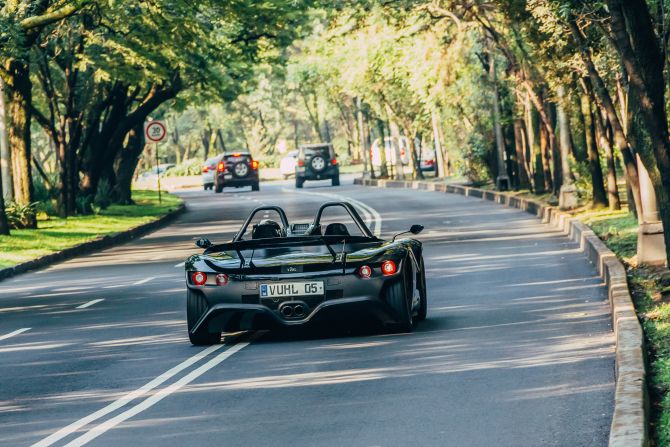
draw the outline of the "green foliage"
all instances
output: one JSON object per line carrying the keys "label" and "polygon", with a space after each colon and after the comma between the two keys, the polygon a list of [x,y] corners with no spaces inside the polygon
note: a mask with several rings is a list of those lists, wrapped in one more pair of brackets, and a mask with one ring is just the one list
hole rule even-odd
{"label": "green foliage", "polygon": [[36,214],[38,206],[38,202],[35,202],[27,204],[23,204],[15,202],[11,202],[6,205],[5,210],[8,222],[11,229],[23,229],[29,227],[31,217]]}
{"label": "green foliage", "polygon": [[170,177],[189,176],[201,174],[202,165],[202,161],[199,159],[192,159],[190,160],[186,160],[180,164],[166,171],[165,176]]}
{"label": "green foliage", "polygon": [[92,205],[95,205],[94,211],[99,214],[99,210],[104,210],[108,208],[112,203],[112,195],[113,193],[111,184],[104,178],[99,184],[95,195],[93,201]]}

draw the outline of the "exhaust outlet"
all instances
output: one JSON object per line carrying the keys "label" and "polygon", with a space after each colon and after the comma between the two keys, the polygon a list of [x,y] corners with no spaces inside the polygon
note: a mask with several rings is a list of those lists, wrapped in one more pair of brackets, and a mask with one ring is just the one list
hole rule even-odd
{"label": "exhaust outlet", "polygon": [[294,314],[294,310],[292,306],[288,305],[285,305],[281,307],[280,312],[284,317],[290,317]]}
{"label": "exhaust outlet", "polygon": [[298,304],[294,306],[293,311],[293,315],[296,317],[302,317],[305,315],[305,311],[303,306],[300,304]]}

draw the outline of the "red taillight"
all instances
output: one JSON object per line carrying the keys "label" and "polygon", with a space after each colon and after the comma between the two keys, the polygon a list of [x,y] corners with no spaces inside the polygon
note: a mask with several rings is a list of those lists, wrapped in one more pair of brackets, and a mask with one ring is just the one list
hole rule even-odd
{"label": "red taillight", "polygon": [[391,260],[387,260],[382,263],[381,269],[383,274],[386,275],[392,275],[396,273],[397,269],[395,262]]}
{"label": "red taillight", "polygon": [[219,162],[217,166],[217,171],[219,172],[223,172],[225,169],[225,163],[223,162]]}
{"label": "red taillight", "polygon": [[229,280],[229,279],[228,275],[224,274],[217,274],[216,277],[216,284],[219,286],[224,286],[228,284]]}
{"label": "red taillight", "polygon": [[365,265],[359,268],[358,273],[361,278],[366,279],[370,278],[372,273],[372,269],[369,266]]}
{"label": "red taillight", "polygon": [[207,173],[209,169],[208,166],[204,166],[202,169],[203,174],[204,173]]}
{"label": "red taillight", "polygon": [[303,167],[305,166],[305,162],[302,160],[298,160],[297,164],[299,167]]}
{"label": "red taillight", "polygon": [[333,158],[331,161],[331,165],[337,165],[337,159]]}
{"label": "red taillight", "polygon": [[191,276],[192,282],[196,285],[201,286],[205,284],[207,280],[207,275],[203,272],[193,272]]}
{"label": "red taillight", "polygon": [[428,166],[432,166],[434,164],[434,160],[429,160],[427,161],[426,162],[426,163]]}
{"label": "red taillight", "polygon": [[259,166],[259,162],[255,160],[252,160],[251,165],[251,166],[253,170],[257,170]]}

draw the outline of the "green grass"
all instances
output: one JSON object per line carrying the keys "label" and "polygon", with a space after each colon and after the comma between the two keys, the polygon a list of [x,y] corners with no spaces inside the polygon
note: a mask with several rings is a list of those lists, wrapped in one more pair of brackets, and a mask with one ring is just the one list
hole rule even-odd
{"label": "green grass", "polygon": [[0,268],[7,267],[67,248],[80,243],[94,239],[100,236],[117,233],[158,218],[179,206],[181,199],[166,193],[162,193],[162,202],[159,206],[157,192],[153,191],[134,191],[132,196],[137,204],[128,206],[114,205],[96,215],[76,216],[65,219],[54,217],[38,220],[38,230],[12,230],[10,236],[0,236]]}

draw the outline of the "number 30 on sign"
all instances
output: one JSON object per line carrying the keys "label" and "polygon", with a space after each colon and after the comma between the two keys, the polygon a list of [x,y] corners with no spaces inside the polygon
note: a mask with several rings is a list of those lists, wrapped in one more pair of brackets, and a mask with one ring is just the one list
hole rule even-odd
{"label": "number 30 on sign", "polygon": [[156,143],[161,142],[165,137],[167,132],[165,122],[157,120],[152,120],[154,121],[147,122],[145,126],[145,135],[148,141]]}

